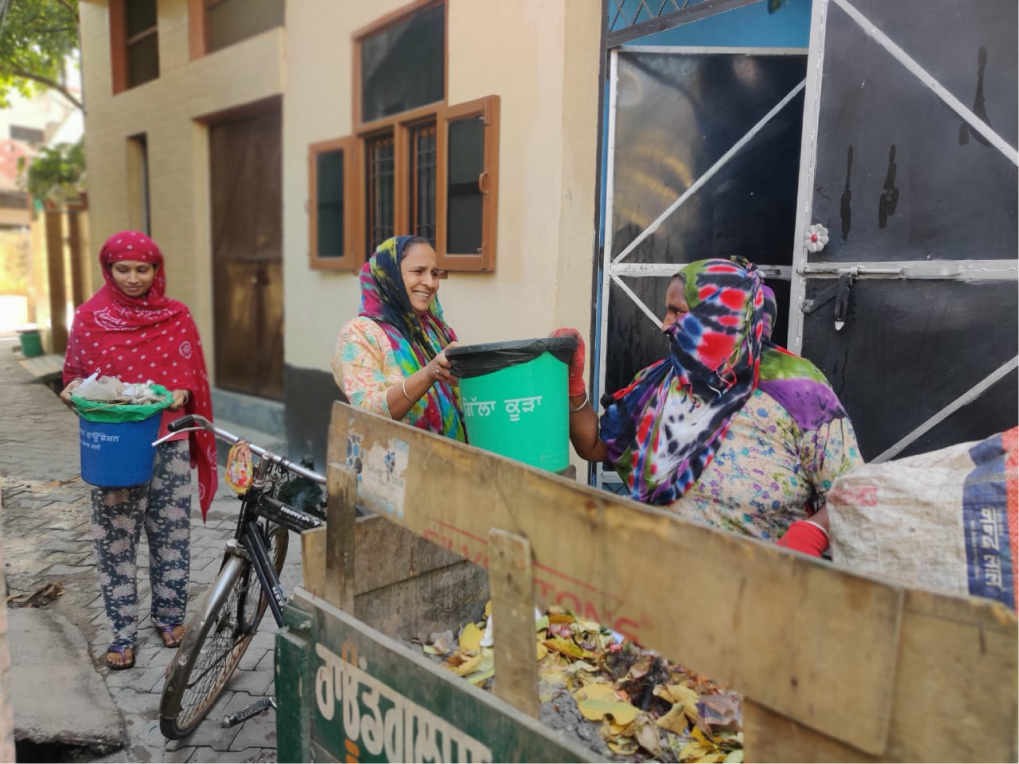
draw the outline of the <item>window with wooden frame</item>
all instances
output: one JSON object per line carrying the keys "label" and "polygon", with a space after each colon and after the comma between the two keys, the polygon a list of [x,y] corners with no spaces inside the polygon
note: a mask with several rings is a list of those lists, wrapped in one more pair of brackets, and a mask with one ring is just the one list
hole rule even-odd
{"label": "window with wooden frame", "polygon": [[439,122],[438,140],[439,158],[437,216],[440,222],[436,246],[440,268],[457,271],[488,271],[494,269],[495,262],[499,135],[499,98],[492,96],[445,109]]}
{"label": "window with wooden frame", "polygon": [[285,0],[188,0],[190,51],[192,60],[222,49],[276,27],[284,26],[285,16]]}
{"label": "window with wooden frame", "polygon": [[356,270],[362,264],[359,228],[358,201],[360,194],[355,184],[360,175],[358,171],[360,146],[354,136],[342,139],[312,144],[309,148],[309,195],[308,212],[310,224],[310,264],[312,268],[328,270]]}
{"label": "window with wooden frame", "polygon": [[115,94],[143,84],[159,77],[158,22],[156,0],[110,0],[109,10],[113,90]]}
{"label": "window with wooden frame", "polygon": [[[443,0],[421,0],[376,22],[353,35],[354,80],[353,107],[355,134],[340,140],[357,144],[360,166],[348,165],[346,188],[355,188],[358,199],[346,221],[361,232],[357,256],[325,266],[314,233],[320,222],[311,219],[311,266],[356,270],[381,242],[393,235],[413,234],[428,239],[437,250],[440,269],[464,271],[492,271],[495,264],[499,140],[499,99],[497,95],[453,106],[446,104],[446,8]],[[320,211],[313,184],[308,209]]]}

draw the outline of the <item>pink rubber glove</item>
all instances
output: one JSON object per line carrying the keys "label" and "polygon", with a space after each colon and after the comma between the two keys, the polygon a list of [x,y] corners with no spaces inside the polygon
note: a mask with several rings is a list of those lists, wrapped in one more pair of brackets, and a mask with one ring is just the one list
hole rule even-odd
{"label": "pink rubber glove", "polygon": [[549,337],[573,337],[577,343],[577,348],[569,363],[569,397],[583,396],[587,390],[583,378],[585,363],[585,345],[582,337],[578,330],[566,327],[555,329]]}
{"label": "pink rubber glove", "polygon": [[820,558],[822,554],[829,546],[829,539],[823,529],[814,523],[802,520],[793,523],[782,538],[777,542],[778,546],[797,551],[810,556]]}

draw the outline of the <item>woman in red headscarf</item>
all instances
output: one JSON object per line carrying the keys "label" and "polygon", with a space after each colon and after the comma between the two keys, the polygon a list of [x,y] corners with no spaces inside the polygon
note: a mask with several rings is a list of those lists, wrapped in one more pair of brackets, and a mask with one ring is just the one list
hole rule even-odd
{"label": "woman in red headscarf", "polygon": [[[113,637],[105,660],[113,671],[134,666],[137,603],[136,556],[143,525],[150,549],[151,619],[166,647],[178,647],[183,636],[190,559],[191,467],[198,468],[200,504],[204,518],[217,486],[215,441],[208,433],[182,433],[157,448],[153,477],[147,484],[126,488],[92,488],[92,527],[102,590]],[[71,392],[93,373],[117,377],[125,383],[154,381],[172,391],[173,404],[163,415],[159,436],[167,435],[167,425],[186,413],[212,418],[211,399],[201,340],[187,306],[165,296],[166,282],[163,257],[157,245],[145,234],[127,230],[108,239],[99,255],[105,286],[76,311],[63,369],[65,387],[60,397],[69,404]]]}

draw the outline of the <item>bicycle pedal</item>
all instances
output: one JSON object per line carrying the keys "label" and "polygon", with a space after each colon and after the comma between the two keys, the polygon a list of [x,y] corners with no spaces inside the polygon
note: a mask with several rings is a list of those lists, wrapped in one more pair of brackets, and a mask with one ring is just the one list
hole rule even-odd
{"label": "bicycle pedal", "polygon": [[221,724],[222,728],[228,728],[244,722],[271,708],[275,710],[277,706],[274,696],[270,696],[261,699],[251,704],[247,707],[236,713],[225,716]]}

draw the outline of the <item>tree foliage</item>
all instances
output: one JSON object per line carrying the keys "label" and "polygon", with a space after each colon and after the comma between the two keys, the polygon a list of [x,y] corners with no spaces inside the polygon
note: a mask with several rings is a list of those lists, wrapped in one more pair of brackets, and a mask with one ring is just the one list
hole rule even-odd
{"label": "tree foliage", "polygon": [[60,203],[77,196],[84,188],[85,170],[85,158],[83,141],[73,144],[61,144],[41,148],[37,155],[27,163],[24,156],[18,160],[19,173],[25,189],[35,199],[47,199]]}
{"label": "tree foliage", "polygon": [[62,84],[62,74],[68,57],[79,49],[78,24],[78,0],[0,0],[0,107],[8,107],[10,93],[15,90],[27,96],[37,87],[50,88],[59,92],[79,109],[83,104]]}

